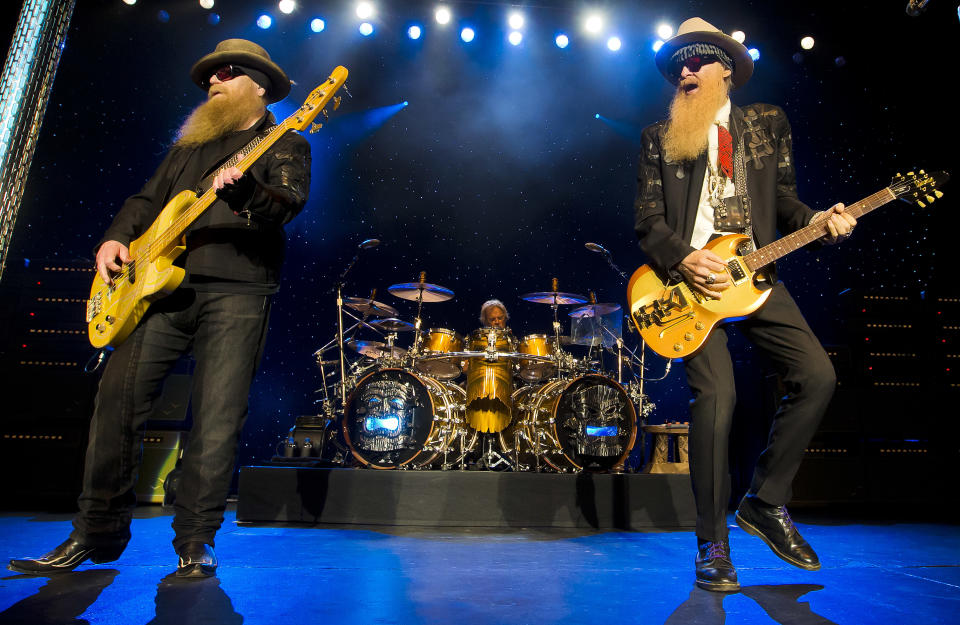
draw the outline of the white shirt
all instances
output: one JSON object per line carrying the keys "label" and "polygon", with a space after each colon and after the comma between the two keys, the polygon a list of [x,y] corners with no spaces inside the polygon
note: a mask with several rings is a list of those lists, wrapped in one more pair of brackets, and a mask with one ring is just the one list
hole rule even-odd
{"label": "white shirt", "polygon": [[[697,249],[702,249],[713,234],[718,233],[714,228],[714,209],[709,200],[708,182],[710,174],[710,167],[707,167],[705,172],[700,194],[699,207],[690,244]],[[718,111],[715,117],[715,123],[711,125],[708,134],[708,150],[707,157],[715,170],[719,170],[718,157],[718,124],[722,125],[729,130],[729,120],[731,108],[731,103],[728,98],[725,103]],[[735,186],[732,180],[726,179],[722,194],[723,198],[730,197],[736,195]]]}

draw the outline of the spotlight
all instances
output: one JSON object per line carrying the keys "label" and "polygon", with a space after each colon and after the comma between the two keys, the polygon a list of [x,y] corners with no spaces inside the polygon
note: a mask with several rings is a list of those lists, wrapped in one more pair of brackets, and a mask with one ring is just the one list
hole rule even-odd
{"label": "spotlight", "polygon": [[652,48],[655,53],[659,51],[659,50],[665,42],[661,40],[658,40],[653,43]]}
{"label": "spotlight", "polygon": [[670,39],[673,35],[674,31],[672,26],[668,24],[662,24],[657,27],[657,36],[662,40]]}
{"label": "spotlight", "polygon": [[220,15],[213,12],[207,15],[207,20],[210,25],[218,25],[221,20]]}
{"label": "spotlight", "polygon": [[322,32],[325,28],[325,21],[320,18],[314,18],[310,23],[310,27],[313,32],[317,33]]}
{"label": "spotlight", "polygon": [[731,38],[742,44],[745,40],[746,37],[743,31],[738,30],[731,33]]}
{"label": "spotlight", "polygon": [[515,46],[519,45],[522,41],[523,37],[522,33],[518,31],[513,31],[508,35],[508,40],[511,44]]}
{"label": "spotlight", "polygon": [[282,13],[287,14],[291,14],[295,10],[296,6],[295,0],[280,0],[278,4],[278,8]]}
{"label": "spotlight", "polygon": [[556,36],[555,42],[557,46],[562,49],[566,48],[569,44],[569,39],[567,35],[561,33]]}
{"label": "spotlight", "polygon": [[364,36],[368,36],[373,33],[374,29],[371,23],[367,22],[362,22],[359,27],[359,32]]}
{"label": "spotlight", "polygon": [[472,28],[466,27],[461,30],[460,37],[465,43],[469,43],[473,41],[475,37],[475,32]]}
{"label": "spotlight", "polygon": [[409,102],[405,100],[406,101],[403,101],[402,105],[405,107],[409,105]]}
{"label": "spotlight", "polygon": [[450,22],[452,16],[450,11],[446,6],[441,6],[436,9],[435,14],[435,18],[438,24],[444,25]]}
{"label": "spotlight", "polygon": [[595,115],[595,119],[600,119],[600,117],[601,117],[599,113],[596,113]]}
{"label": "spotlight", "polygon": [[755,63],[760,58],[760,54],[758,49],[756,48],[752,48],[748,50],[748,54]]}
{"label": "spotlight", "polygon": [[411,25],[407,30],[407,34],[410,39],[415,40],[419,39],[422,34],[422,28],[418,25]]}
{"label": "spotlight", "polygon": [[213,8],[214,4],[214,0],[199,0],[199,2],[200,6],[204,9],[209,9]]}
{"label": "spotlight", "polygon": [[513,30],[519,30],[523,28],[525,22],[524,17],[520,12],[514,12],[509,15],[508,22],[509,27]]}
{"label": "spotlight", "polygon": [[131,6],[135,5],[137,0],[123,0],[124,3]]}
{"label": "spotlight", "polygon": [[272,18],[266,14],[261,14],[256,21],[256,25],[260,28],[265,30],[271,27],[272,23]]}
{"label": "spotlight", "polygon": [[617,51],[621,49],[622,43],[619,38],[614,36],[614,37],[609,38],[607,42],[607,46],[610,51]]}
{"label": "spotlight", "polygon": [[589,33],[593,35],[597,34],[602,30],[604,23],[602,16],[598,14],[592,14],[587,16],[584,22],[584,29]]}
{"label": "spotlight", "polygon": [[363,20],[366,20],[372,17],[374,13],[374,8],[372,3],[368,2],[361,2],[357,4],[355,11],[357,17]]}
{"label": "spotlight", "polygon": [[168,23],[170,19],[170,14],[165,10],[160,10],[157,14],[157,18],[160,22],[164,23]]}
{"label": "spotlight", "polygon": [[813,48],[815,44],[814,38],[810,36],[802,37],[800,44],[802,49],[809,50]]}

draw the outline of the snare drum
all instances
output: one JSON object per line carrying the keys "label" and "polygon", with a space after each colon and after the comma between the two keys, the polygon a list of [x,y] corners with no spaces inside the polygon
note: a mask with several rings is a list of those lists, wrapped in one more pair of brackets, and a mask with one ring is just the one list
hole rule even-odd
{"label": "snare drum", "polygon": [[[424,353],[431,356],[452,352],[458,352],[463,350],[464,342],[463,337],[457,332],[443,328],[431,328],[424,339],[423,348]],[[438,379],[447,380],[456,378],[462,373],[459,359],[449,359],[443,358],[437,359],[431,358],[417,362],[416,368],[420,371]]]}
{"label": "snare drum", "polygon": [[[521,358],[519,376],[528,382],[539,382],[553,376],[556,372],[556,363],[522,359]],[[555,352],[551,337],[545,334],[532,334],[524,337],[519,346],[519,353],[541,356],[553,357]]]}
{"label": "snare drum", "polygon": [[[513,362],[510,358],[490,362],[480,357],[471,358],[469,370],[467,376],[467,396],[466,419],[470,426],[480,432],[498,432],[509,426],[512,416]],[[487,351],[492,347],[496,352],[511,353],[516,351],[517,342],[510,329],[490,328],[480,328],[470,335],[469,345],[470,351]]]}

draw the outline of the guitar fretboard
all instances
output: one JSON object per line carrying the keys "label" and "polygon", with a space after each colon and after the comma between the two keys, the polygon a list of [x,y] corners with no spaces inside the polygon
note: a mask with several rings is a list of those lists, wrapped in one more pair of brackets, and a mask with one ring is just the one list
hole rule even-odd
{"label": "guitar fretboard", "polygon": [[[755,271],[796,250],[822,237],[828,232],[825,221],[817,221],[761,248],[747,254],[743,258],[744,262],[751,271]],[[846,207],[845,211],[857,219],[866,214],[888,203],[897,197],[891,189],[887,187],[853,204]]]}
{"label": "guitar fretboard", "polygon": [[274,124],[269,126],[264,134],[259,134],[230,158],[222,164],[211,174],[202,181],[198,187],[205,190],[212,186],[215,176],[222,170],[236,166],[239,162],[253,151],[269,134],[278,125]]}

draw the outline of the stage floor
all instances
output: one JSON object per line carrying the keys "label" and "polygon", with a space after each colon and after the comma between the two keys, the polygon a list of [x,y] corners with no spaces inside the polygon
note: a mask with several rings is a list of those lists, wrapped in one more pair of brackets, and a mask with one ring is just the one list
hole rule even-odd
{"label": "stage floor", "polygon": [[[154,506],[138,509],[132,542],[119,561],[106,565],[83,565],[73,574],[52,578],[33,578],[6,571],[0,577],[0,623],[54,623],[269,624],[326,623],[464,625],[572,623],[780,624],[858,624],[957,623],[960,612],[960,528],[956,525],[839,520],[797,512],[798,523],[825,563],[821,572],[807,572],[791,567],[772,555],[762,543],[734,527],[731,531],[732,551],[744,590],[731,596],[710,593],[693,588],[694,537],[692,531],[636,532],[571,529],[508,529],[331,526],[295,527],[237,525],[232,510],[218,538],[219,578],[192,582],[173,582],[176,557],[171,548],[171,515]],[[0,515],[0,553],[4,559],[40,554],[63,541],[70,531],[69,515],[8,513]]]}

